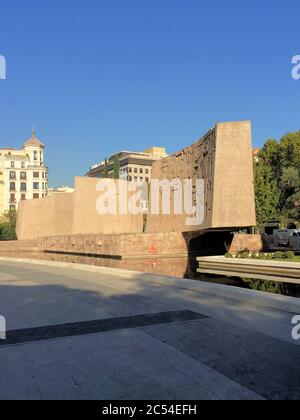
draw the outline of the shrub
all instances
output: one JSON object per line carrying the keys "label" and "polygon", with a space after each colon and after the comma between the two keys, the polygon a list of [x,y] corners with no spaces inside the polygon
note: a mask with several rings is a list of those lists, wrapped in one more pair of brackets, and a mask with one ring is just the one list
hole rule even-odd
{"label": "shrub", "polygon": [[274,259],[283,259],[284,257],[284,253],[280,251],[276,252],[274,254]]}
{"label": "shrub", "polygon": [[233,258],[233,254],[229,253],[226,253],[225,256],[227,258]]}
{"label": "shrub", "polygon": [[11,212],[4,213],[0,219],[0,241],[4,241],[15,240],[16,238],[16,213],[11,211]]}
{"label": "shrub", "polygon": [[247,251],[243,252],[242,252],[240,256],[242,259],[246,259],[249,258],[249,252],[245,252]]}
{"label": "shrub", "polygon": [[289,252],[285,252],[284,257],[284,258],[289,259],[293,259],[295,257],[295,253],[292,251],[287,251]]}

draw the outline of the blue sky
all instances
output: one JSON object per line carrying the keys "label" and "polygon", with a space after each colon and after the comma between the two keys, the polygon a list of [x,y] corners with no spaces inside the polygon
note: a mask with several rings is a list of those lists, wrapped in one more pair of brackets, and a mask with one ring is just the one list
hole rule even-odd
{"label": "blue sky", "polygon": [[195,141],[218,121],[250,119],[253,124],[253,144],[259,147],[268,137],[278,138],[286,132],[300,129],[300,82],[291,79],[292,57],[300,52],[300,4],[298,0],[136,0],[0,0],[0,55],[5,55],[7,62],[7,81],[0,80],[0,146],[19,147],[30,134],[32,126],[36,128],[38,135],[47,146],[47,162],[50,169],[50,184],[54,186],[72,184],[74,175],[83,175],[91,164],[121,149],[142,150],[152,145],[165,146],[171,153]]}

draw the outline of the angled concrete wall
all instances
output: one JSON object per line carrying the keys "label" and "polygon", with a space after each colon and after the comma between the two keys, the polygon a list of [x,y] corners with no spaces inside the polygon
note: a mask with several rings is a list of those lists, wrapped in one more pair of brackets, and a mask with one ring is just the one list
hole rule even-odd
{"label": "angled concrete wall", "polygon": [[164,232],[175,231],[190,232],[208,229],[225,228],[247,228],[256,225],[256,220],[251,133],[251,122],[245,122],[219,123],[201,139],[194,144],[171,156],[154,163],[152,174],[152,179],[164,179],[171,180],[176,178],[193,180],[193,203],[196,204],[196,179],[203,179],[205,184],[204,217],[203,223],[191,226],[186,224],[187,215],[148,215],[147,232]]}

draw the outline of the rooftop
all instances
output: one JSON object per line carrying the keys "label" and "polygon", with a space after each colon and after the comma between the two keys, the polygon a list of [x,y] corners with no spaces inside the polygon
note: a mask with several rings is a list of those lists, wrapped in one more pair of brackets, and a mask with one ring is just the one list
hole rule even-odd
{"label": "rooftop", "polygon": [[29,146],[37,146],[45,148],[44,147],[46,146],[36,137],[36,133],[34,129],[32,131],[32,136],[24,143],[24,147]]}

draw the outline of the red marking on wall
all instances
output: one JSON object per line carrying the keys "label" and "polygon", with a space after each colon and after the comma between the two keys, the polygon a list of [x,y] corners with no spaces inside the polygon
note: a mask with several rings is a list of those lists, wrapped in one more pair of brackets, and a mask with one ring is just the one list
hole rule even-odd
{"label": "red marking on wall", "polygon": [[158,250],[156,246],[154,245],[152,245],[149,250],[150,253],[153,254],[157,254],[158,252]]}

